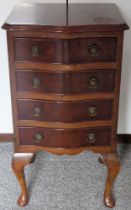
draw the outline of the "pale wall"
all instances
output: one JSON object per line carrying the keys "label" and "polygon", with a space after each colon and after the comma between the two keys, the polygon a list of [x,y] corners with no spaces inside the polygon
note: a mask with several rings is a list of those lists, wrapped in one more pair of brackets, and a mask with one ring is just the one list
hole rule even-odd
{"label": "pale wall", "polygon": [[[121,133],[131,133],[131,81],[131,46],[131,30],[125,32],[124,52],[123,61],[122,75],[121,90],[120,104],[119,115],[119,119],[118,132]],[[11,108],[10,95],[9,81],[8,68],[7,49],[6,38],[5,30],[4,32],[1,28],[0,31],[0,133],[11,133],[13,132]],[[70,3],[74,3],[76,2],[80,3],[84,2],[85,3],[116,3],[120,9],[128,24],[131,28],[131,1],[129,0],[124,1],[124,0],[90,0],[81,1],[79,0],[69,0]],[[16,3],[20,2],[20,0],[3,0],[5,1],[1,1],[0,12],[0,26],[3,24],[6,18]],[[42,2],[46,3],[53,2],[53,3],[58,2],[66,2],[63,0],[47,0],[39,1],[28,0],[25,2]]]}

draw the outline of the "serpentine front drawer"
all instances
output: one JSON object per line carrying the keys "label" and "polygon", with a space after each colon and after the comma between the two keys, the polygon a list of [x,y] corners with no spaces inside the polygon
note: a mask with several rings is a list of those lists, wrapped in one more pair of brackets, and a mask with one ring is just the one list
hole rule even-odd
{"label": "serpentine front drawer", "polygon": [[16,38],[14,39],[15,51],[15,60],[18,61],[29,61],[33,62],[54,63],[78,63],[99,62],[106,62],[104,61],[112,62],[116,60],[116,45],[117,43],[116,38],[105,37],[105,38],[98,37],[81,39],[75,39],[71,40],[63,39],[62,40],[58,39],[40,39],[39,37],[34,39],[30,38]]}
{"label": "serpentine front drawer", "polygon": [[69,130],[61,129],[39,128],[33,127],[32,127],[19,127],[20,139],[20,145],[33,145],[49,147],[60,148],[74,148],[90,146],[110,146],[111,134],[112,130],[111,127],[105,127],[78,129],[67,129]]}
{"label": "serpentine front drawer", "polygon": [[17,92],[39,92],[43,93],[62,94],[73,94],[94,93],[110,93],[114,91],[115,74],[115,70],[111,70],[105,69],[103,70],[88,70],[76,72],[62,72],[58,71],[54,72],[44,71],[24,70],[25,71],[21,70],[16,71],[16,88]]}
{"label": "serpentine front drawer", "polygon": [[111,99],[109,100],[88,100],[82,101],[66,102],[62,102],[58,101],[58,102],[53,101],[37,100],[28,100],[21,99],[17,100],[18,112],[18,119],[21,120],[38,120],[42,121],[59,122],[63,122],[67,123],[76,122],[86,121],[99,120],[110,120],[112,119],[112,115],[113,103]]}

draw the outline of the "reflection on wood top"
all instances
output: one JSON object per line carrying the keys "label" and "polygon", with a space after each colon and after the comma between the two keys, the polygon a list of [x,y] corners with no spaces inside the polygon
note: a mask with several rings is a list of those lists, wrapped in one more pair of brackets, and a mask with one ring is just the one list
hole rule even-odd
{"label": "reflection on wood top", "polygon": [[[64,29],[64,30],[76,28],[80,28],[85,27],[85,31],[93,30],[124,30],[129,28],[125,22],[125,21],[121,15],[119,10],[115,4],[69,4],[67,10],[66,4],[45,4],[39,3],[33,4],[23,3],[21,4],[20,4],[15,7],[3,26],[3,28],[8,30],[19,29],[23,30],[27,29],[31,29],[35,27],[38,29],[54,29],[58,31],[59,32]],[[97,25],[97,29],[96,28]]]}

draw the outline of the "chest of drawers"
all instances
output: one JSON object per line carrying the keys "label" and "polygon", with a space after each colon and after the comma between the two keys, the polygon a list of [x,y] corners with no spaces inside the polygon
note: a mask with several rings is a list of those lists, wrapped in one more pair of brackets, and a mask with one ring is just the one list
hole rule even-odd
{"label": "chest of drawers", "polygon": [[111,194],[111,190],[113,182],[119,171],[120,167],[117,155],[117,147],[116,136],[118,112],[122,54],[123,38],[123,31],[129,28],[121,16],[119,11],[115,5],[111,4],[70,4],[67,11],[65,4],[21,4],[15,8],[3,26],[7,30],[10,72],[11,89],[15,140],[14,153],[12,161],[12,166],[21,187],[21,194],[18,200],[18,204],[25,206],[28,202],[27,190],[24,175],[24,167],[28,164],[33,162],[35,151],[44,150],[58,155],[67,154],[74,155],[86,150],[90,150],[101,154],[99,161],[107,165],[108,171],[104,195],[104,202],[106,206],[113,207],[115,204]]}

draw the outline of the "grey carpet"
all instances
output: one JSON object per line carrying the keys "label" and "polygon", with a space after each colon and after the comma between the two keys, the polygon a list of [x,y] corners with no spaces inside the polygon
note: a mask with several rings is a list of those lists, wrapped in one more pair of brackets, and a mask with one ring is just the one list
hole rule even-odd
{"label": "grey carpet", "polygon": [[[23,208],[25,210],[97,210],[107,210],[108,208],[104,207],[102,202],[104,186],[107,171],[105,166],[100,164],[97,160],[98,158],[98,154],[94,154],[91,152],[85,152],[75,156],[58,156],[49,154],[45,152],[38,152],[36,160],[32,165],[26,167],[25,171],[27,179],[27,183],[29,191],[30,199],[29,205]],[[11,165],[11,159],[13,152],[13,146],[10,142],[5,144],[0,144],[0,210],[19,210],[23,209],[16,204],[16,200],[19,194],[19,187],[16,179],[12,172]],[[131,210],[131,145],[119,145],[118,149],[120,157],[122,167],[119,176],[118,176],[114,186],[114,193],[116,198],[116,207],[112,210]]]}

